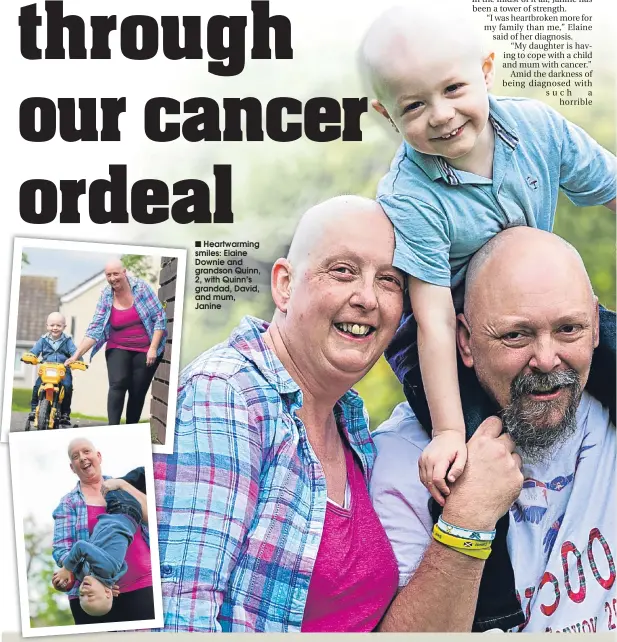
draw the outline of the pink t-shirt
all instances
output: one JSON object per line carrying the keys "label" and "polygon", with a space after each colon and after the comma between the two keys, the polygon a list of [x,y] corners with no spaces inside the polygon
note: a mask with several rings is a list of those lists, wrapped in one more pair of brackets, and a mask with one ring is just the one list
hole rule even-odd
{"label": "pink t-shirt", "polygon": [[120,310],[112,306],[109,322],[110,324],[110,334],[107,343],[107,349],[116,348],[127,350],[142,352],[147,352],[150,345],[150,339],[144,326],[134,305],[125,310]]}
{"label": "pink t-shirt", "polygon": [[[141,528],[137,528],[133,541],[128,547],[125,559],[129,570],[117,581],[121,593],[152,586],[151,561],[150,550],[146,542],[143,537]],[[99,515],[103,514],[106,510],[105,506],[94,506],[88,505],[88,529],[91,536]]]}
{"label": "pink t-shirt", "polygon": [[397,591],[398,583],[398,567],[393,551],[385,532],[372,506],[362,472],[350,449],[346,447],[347,474],[351,500],[348,510],[328,502],[322,537],[309,587],[301,631],[306,632],[369,632],[375,629]]}

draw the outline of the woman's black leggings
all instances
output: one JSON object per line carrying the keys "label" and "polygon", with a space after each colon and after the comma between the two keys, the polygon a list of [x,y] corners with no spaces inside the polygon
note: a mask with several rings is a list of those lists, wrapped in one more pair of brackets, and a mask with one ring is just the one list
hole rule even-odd
{"label": "woman's black leggings", "polygon": [[82,610],[79,599],[70,599],[69,602],[73,618],[76,625],[85,624],[118,622],[122,622],[154,619],[155,615],[154,610],[153,590],[151,586],[124,593],[121,592],[119,596],[114,598],[112,608],[106,615],[97,617],[89,615]]}
{"label": "woman's black leggings", "polygon": [[114,348],[106,350],[106,355],[109,386],[107,408],[109,425],[116,425],[120,424],[126,394],[128,391],[128,398],[126,412],[126,424],[139,423],[147,391],[162,358],[162,354],[151,367],[146,365],[146,353]]}

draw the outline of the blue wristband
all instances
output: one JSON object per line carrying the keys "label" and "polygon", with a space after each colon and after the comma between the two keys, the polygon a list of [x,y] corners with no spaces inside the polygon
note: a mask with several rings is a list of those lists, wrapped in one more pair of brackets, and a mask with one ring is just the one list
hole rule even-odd
{"label": "blue wristband", "polygon": [[458,527],[447,522],[440,516],[438,521],[438,525],[441,530],[450,535],[456,537],[480,541],[493,541],[496,534],[496,530],[488,531],[474,530]]}

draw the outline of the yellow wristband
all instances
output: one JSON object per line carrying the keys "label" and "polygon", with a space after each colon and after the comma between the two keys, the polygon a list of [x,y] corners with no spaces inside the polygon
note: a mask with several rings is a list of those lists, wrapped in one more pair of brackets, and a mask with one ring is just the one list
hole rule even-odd
{"label": "yellow wristband", "polygon": [[447,547],[451,549],[463,554],[477,559],[481,559],[485,560],[489,557],[491,553],[491,549],[482,549],[478,550],[458,548],[451,546]]}
{"label": "yellow wristband", "polygon": [[492,542],[490,541],[476,540],[462,538],[451,535],[441,530],[436,523],[433,529],[433,535],[434,539],[447,546],[459,549],[472,550],[483,550],[490,549]]}

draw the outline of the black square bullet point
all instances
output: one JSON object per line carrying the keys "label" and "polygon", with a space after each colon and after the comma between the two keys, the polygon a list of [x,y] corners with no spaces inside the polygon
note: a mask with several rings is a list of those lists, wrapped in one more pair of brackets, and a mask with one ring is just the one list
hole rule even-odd
{"label": "black square bullet point", "polygon": [[200,248],[202,244],[201,241],[195,241],[195,246],[196,248]]}

